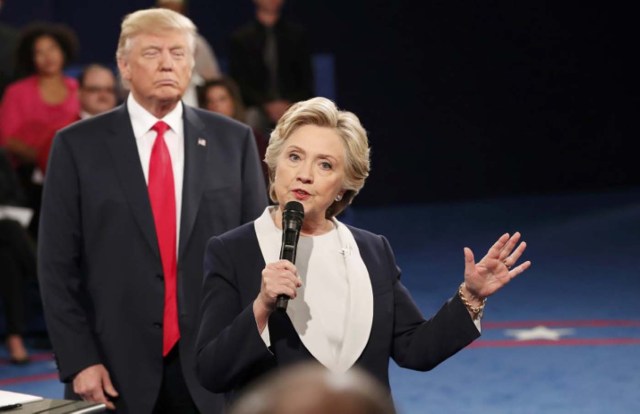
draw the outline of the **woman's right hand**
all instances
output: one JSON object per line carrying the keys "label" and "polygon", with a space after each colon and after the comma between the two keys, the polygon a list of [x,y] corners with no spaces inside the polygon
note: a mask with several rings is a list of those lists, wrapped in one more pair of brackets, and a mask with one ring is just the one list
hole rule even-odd
{"label": "woman's right hand", "polygon": [[267,264],[262,273],[262,280],[260,292],[254,303],[253,309],[260,332],[262,332],[267,322],[270,315],[275,309],[277,297],[284,294],[293,300],[297,295],[297,289],[303,284],[297,274],[297,270],[294,264],[287,260],[279,260],[279,261]]}

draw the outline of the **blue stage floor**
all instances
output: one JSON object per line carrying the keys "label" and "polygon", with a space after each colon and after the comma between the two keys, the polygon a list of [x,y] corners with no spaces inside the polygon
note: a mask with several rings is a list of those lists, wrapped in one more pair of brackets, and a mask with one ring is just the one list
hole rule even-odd
{"label": "blue stage floor", "polygon": [[[640,188],[602,193],[551,195],[381,208],[354,208],[346,218],[353,224],[388,236],[403,273],[403,280],[424,312],[429,315],[454,293],[462,279],[464,246],[471,247],[478,259],[503,232],[521,231],[529,246],[525,258],[534,262],[531,269],[489,300],[483,321],[483,336],[471,346],[430,372],[424,373],[408,371],[391,364],[393,394],[400,411],[405,414],[440,413],[472,414],[485,413],[639,413],[640,406]],[[14,367],[0,361],[0,388],[57,398],[61,397],[62,387],[54,379],[55,369],[48,353],[35,349],[39,360],[25,367]]]}

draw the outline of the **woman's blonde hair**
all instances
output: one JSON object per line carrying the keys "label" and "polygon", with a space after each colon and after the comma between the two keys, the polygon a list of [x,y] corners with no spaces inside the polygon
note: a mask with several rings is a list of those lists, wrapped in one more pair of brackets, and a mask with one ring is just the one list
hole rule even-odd
{"label": "woman's blonde hair", "polygon": [[308,125],[331,128],[339,135],[345,145],[345,179],[342,186],[345,192],[339,201],[334,201],[326,213],[326,217],[330,218],[340,213],[347,207],[362,188],[370,170],[370,152],[367,135],[357,116],[351,112],[339,110],[331,100],[319,96],[308,100],[299,102],[292,105],[279,121],[271,134],[265,156],[265,161],[268,167],[269,177],[269,195],[274,202],[278,202],[273,183],[274,183],[277,161],[283,150],[286,141],[294,131],[303,126]]}

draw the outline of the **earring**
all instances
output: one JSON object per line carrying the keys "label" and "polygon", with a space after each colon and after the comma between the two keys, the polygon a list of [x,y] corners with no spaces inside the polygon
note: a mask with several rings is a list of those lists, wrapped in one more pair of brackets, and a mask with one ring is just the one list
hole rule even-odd
{"label": "earring", "polygon": [[340,194],[336,196],[335,201],[338,202],[342,200],[342,194],[341,196]]}

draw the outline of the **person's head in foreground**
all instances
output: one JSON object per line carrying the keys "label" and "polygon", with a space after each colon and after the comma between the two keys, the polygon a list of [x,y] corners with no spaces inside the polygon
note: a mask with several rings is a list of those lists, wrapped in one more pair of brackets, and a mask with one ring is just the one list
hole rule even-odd
{"label": "person's head in foreground", "polygon": [[229,414],[389,414],[395,413],[389,392],[364,371],[355,368],[343,373],[333,373],[316,363],[304,363],[270,374],[247,391],[231,408]]}

